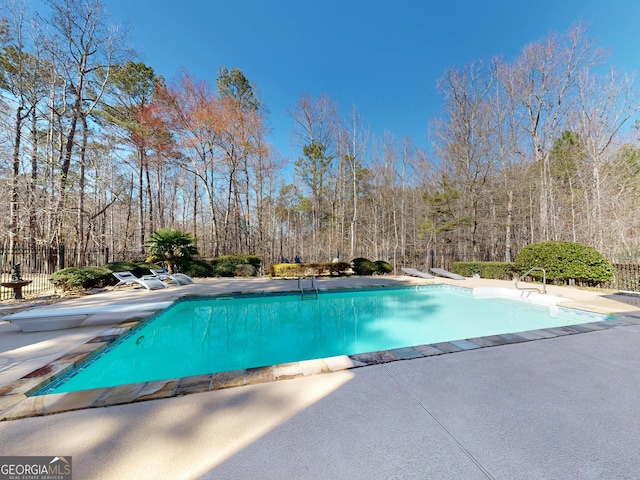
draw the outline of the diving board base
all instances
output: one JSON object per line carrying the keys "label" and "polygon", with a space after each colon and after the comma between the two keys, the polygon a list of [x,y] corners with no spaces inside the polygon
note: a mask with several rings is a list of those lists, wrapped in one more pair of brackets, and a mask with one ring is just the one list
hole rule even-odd
{"label": "diving board base", "polygon": [[7,321],[18,326],[24,332],[33,332],[59,330],[79,327],[87,318],[89,314],[78,314],[78,315],[39,317],[26,317],[11,319]]}

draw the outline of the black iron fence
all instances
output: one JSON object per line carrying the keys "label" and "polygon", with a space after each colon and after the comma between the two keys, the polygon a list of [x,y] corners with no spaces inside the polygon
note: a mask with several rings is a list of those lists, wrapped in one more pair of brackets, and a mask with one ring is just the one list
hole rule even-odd
{"label": "black iron fence", "polygon": [[640,292],[640,264],[636,263],[615,263],[613,266],[615,271],[614,276],[614,280],[607,285],[608,288],[625,291]]}
{"label": "black iron fence", "polygon": [[[140,253],[124,252],[119,253],[114,256],[110,253],[109,248],[90,249],[79,252],[72,248],[67,248],[63,245],[51,246],[16,245],[12,248],[0,246],[0,283],[11,283],[13,266],[18,265],[22,279],[31,282],[22,289],[23,295],[28,296],[43,296],[54,292],[53,284],[49,281],[49,276],[60,269],[71,267],[103,265],[111,261],[135,258],[139,257]],[[3,286],[0,290],[0,301],[13,297],[14,289]]]}
{"label": "black iron fence", "polygon": [[[18,263],[22,278],[31,282],[22,289],[24,296],[42,296],[54,293],[54,288],[48,278],[51,274],[61,269],[69,267],[92,266],[103,265],[112,261],[136,259],[141,256],[140,252],[119,252],[112,254],[108,248],[90,249],[79,252],[71,248],[67,248],[63,245],[55,246],[44,246],[16,245],[11,249],[0,246],[0,283],[6,283],[11,281],[12,269]],[[605,286],[612,289],[635,292],[640,292],[640,263],[614,263],[615,275],[614,280]],[[427,270],[434,266],[450,270],[453,263],[456,259],[453,254],[430,251],[404,261],[413,267]],[[14,297],[13,289],[6,287],[0,287],[0,301]]]}

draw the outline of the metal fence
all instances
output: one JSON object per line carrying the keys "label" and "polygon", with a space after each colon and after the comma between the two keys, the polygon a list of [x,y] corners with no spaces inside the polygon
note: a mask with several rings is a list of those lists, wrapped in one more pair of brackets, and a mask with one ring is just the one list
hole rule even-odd
{"label": "metal fence", "polygon": [[608,288],[625,291],[636,292],[640,292],[640,264],[636,263],[615,263],[613,266],[615,271],[614,276],[614,280],[607,285]]}
{"label": "metal fence", "polygon": [[[56,246],[43,246],[17,245],[12,249],[0,246],[0,282],[10,282],[13,265],[19,264],[22,278],[31,282],[22,289],[25,296],[43,296],[55,293],[53,285],[48,279],[51,274],[63,268],[72,267],[103,265],[112,261],[132,259],[141,257],[140,252],[119,252],[114,255],[106,248],[84,250],[80,252],[62,245]],[[613,281],[604,286],[608,288],[625,291],[640,292],[640,263],[614,263],[615,275]],[[431,250],[420,255],[415,255],[410,261],[411,266],[427,270],[431,267],[436,266],[450,270],[453,263],[456,259],[454,255],[450,253],[445,254]],[[14,297],[14,289],[3,287],[0,290],[0,301]]]}
{"label": "metal fence", "polygon": [[[7,283],[11,281],[13,267],[18,264],[21,274],[21,278],[31,282],[22,289],[24,296],[42,296],[55,293],[53,285],[48,279],[51,274],[63,268],[71,267],[103,265],[111,261],[128,258],[137,258],[141,254],[128,252],[118,254],[116,258],[111,258],[109,248],[91,249],[80,252],[67,248],[63,245],[51,246],[16,245],[12,248],[0,247],[0,283]],[[4,286],[0,290],[0,300],[13,298],[14,290]]]}

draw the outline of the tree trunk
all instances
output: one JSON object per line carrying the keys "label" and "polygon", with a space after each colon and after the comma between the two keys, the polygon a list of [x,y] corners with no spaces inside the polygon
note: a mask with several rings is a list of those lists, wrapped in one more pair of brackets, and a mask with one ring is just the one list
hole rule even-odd
{"label": "tree trunk", "polygon": [[84,243],[85,231],[84,221],[85,199],[85,179],[86,157],[86,151],[88,140],[88,129],[86,116],[82,115],[81,119],[82,129],[82,142],[80,150],[79,168],[79,172],[77,224],[77,256],[76,261],[78,266],[84,266],[84,257],[82,253],[85,247]]}
{"label": "tree trunk", "polygon": [[513,222],[513,191],[509,190],[508,194],[507,213],[507,218],[505,232],[505,262],[512,262],[512,251],[511,234],[511,230]]}
{"label": "tree trunk", "polygon": [[19,186],[19,178],[21,135],[22,123],[25,117],[22,115],[23,107],[19,106],[16,110],[12,166],[11,195],[10,212],[9,241],[9,247],[12,252],[17,241],[18,231]]}
{"label": "tree trunk", "polygon": [[38,171],[38,147],[37,110],[34,108],[31,113],[31,141],[32,145],[31,164],[31,174],[29,188],[29,244],[34,252],[35,250],[38,228],[38,222],[36,214],[39,196],[37,191]]}
{"label": "tree trunk", "polygon": [[137,187],[138,193],[138,219],[139,241],[139,252],[144,255],[145,251],[146,234],[145,223],[144,200],[144,175],[145,151],[143,147],[137,147],[138,165],[138,183]]}

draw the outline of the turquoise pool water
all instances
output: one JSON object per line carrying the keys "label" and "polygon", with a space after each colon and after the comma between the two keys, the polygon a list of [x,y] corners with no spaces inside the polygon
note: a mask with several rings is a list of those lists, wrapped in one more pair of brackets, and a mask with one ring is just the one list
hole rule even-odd
{"label": "turquoise pool water", "polygon": [[551,308],[507,299],[476,299],[468,289],[442,286],[414,288],[382,288],[320,293],[318,298],[307,296],[302,301],[300,295],[264,295],[229,297],[204,297],[179,301],[120,339],[66,377],[57,381],[42,393],[58,393],[235,370],[345,354],[352,354],[447,341],[599,321],[605,317],[555,307]]}

